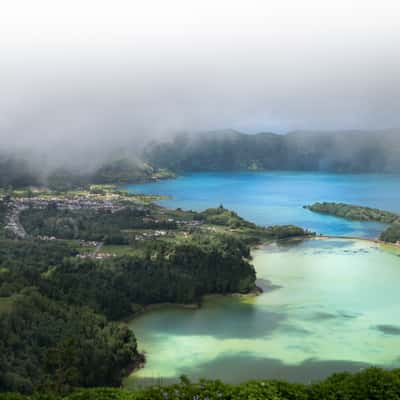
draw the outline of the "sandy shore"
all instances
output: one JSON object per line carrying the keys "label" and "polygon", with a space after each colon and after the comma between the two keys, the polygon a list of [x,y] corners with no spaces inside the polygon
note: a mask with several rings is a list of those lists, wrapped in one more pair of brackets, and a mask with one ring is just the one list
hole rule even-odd
{"label": "sandy shore", "polygon": [[376,238],[369,238],[353,236],[328,235],[317,235],[310,239],[319,240],[339,239],[342,240],[355,240],[364,241],[377,244],[394,248],[399,249],[400,247],[400,243],[396,243],[386,242],[380,240]]}

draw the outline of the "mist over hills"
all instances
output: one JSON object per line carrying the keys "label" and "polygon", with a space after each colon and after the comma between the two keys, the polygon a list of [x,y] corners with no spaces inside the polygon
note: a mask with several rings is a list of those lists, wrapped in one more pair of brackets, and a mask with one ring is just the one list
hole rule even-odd
{"label": "mist over hills", "polygon": [[392,173],[400,171],[400,151],[399,130],[392,129],[379,131],[297,131],[282,135],[271,133],[261,133],[250,135],[231,130],[216,132],[210,132],[200,135],[181,134],[167,142],[151,144],[144,152],[144,158],[154,166],[160,168],[167,168],[177,172],[196,171],[237,170],[283,170],[322,171],[348,173],[374,172],[381,173]]}
{"label": "mist over hills", "polygon": [[232,130],[184,133],[148,143],[143,150],[138,151],[138,146],[125,146],[123,151],[117,151],[111,147],[100,151],[101,156],[88,168],[86,160],[80,160],[79,155],[71,154],[69,163],[57,162],[57,157],[46,163],[38,154],[14,151],[0,152],[0,186],[24,186],[44,184],[57,184],[61,182],[66,185],[76,186],[91,182],[100,183],[119,183],[144,181],[152,178],[157,171],[166,169],[176,173],[204,171],[278,170],[319,171],[347,173],[400,173],[400,129],[389,129],[377,131],[297,131],[281,134],[266,132],[254,134],[247,134]]}

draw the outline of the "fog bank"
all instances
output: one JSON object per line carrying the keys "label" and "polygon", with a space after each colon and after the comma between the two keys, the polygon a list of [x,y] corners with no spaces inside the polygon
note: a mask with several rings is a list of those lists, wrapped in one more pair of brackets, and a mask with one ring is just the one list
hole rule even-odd
{"label": "fog bank", "polygon": [[383,129],[400,127],[400,71],[399,28],[400,8],[395,1],[348,1],[322,2],[310,0],[301,2],[289,1],[273,2],[243,1],[164,2],[152,0],[141,5],[126,1],[72,1],[62,4],[45,0],[33,2],[16,0],[3,6],[0,18],[0,45],[1,55],[0,78],[0,135],[2,149],[33,154],[50,165],[78,165],[86,169],[106,157],[140,152],[149,139],[164,139],[183,131],[200,132],[228,128],[254,133],[260,131],[286,132],[293,130]]}

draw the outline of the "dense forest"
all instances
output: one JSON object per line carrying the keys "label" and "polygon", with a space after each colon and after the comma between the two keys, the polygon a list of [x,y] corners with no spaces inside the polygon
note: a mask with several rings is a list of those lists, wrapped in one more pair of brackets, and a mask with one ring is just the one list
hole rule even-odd
{"label": "dense forest", "polygon": [[347,219],[361,221],[374,221],[389,224],[395,223],[400,221],[400,215],[391,212],[373,208],[343,203],[327,202],[319,202],[309,205],[303,207],[311,211],[319,213],[332,215]]}
{"label": "dense forest", "polygon": [[400,224],[396,223],[388,227],[380,236],[381,240],[386,242],[395,243],[400,241]]}
{"label": "dense forest", "polygon": [[40,389],[64,391],[74,387],[89,387],[99,385],[119,386],[125,369],[137,364],[143,357],[137,353],[135,337],[130,330],[122,325],[108,322],[103,316],[95,313],[88,307],[73,307],[64,302],[54,300],[40,293],[39,289],[27,287],[12,296],[9,310],[3,310],[0,320],[0,387],[2,391],[18,391],[26,393]]}
{"label": "dense forest", "polygon": [[143,362],[143,357],[137,353],[135,335],[122,324],[112,321],[131,316],[146,304],[162,302],[198,303],[204,293],[216,293],[247,292],[255,288],[255,270],[247,260],[250,256],[248,247],[234,236],[216,235],[211,238],[195,235],[183,243],[153,240],[143,243],[143,251],[134,256],[125,255],[104,260],[76,257],[80,248],[67,241],[19,241],[3,240],[0,245],[0,391],[16,391],[27,393],[37,390],[67,391],[74,387],[87,387],[103,385],[118,386],[127,371]]}
{"label": "dense forest", "polygon": [[0,247],[0,391],[12,390],[30,393],[34,389],[65,390],[71,387],[103,384],[118,385],[122,378],[124,369],[138,363],[143,358],[137,353],[135,336],[125,327],[108,322],[104,317],[85,305],[79,306],[70,305],[60,295],[57,300],[51,293],[54,286],[51,282],[51,274],[65,259],[76,255],[76,249],[64,242],[43,243],[31,242],[1,241]]}
{"label": "dense forest", "polygon": [[220,381],[202,381],[198,383],[191,383],[185,376],[181,376],[181,383],[168,386],[155,386],[131,391],[109,388],[102,388],[79,390],[66,395],[48,393],[44,394],[37,394],[29,397],[16,394],[0,394],[0,400],[166,400],[170,399],[195,400],[326,400],[398,400],[400,396],[400,370],[387,371],[376,368],[370,368],[354,374],[346,373],[335,374],[318,383],[313,383],[308,385],[269,380],[261,381],[252,381],[236,385],[226,384]]}
{"label": "dense forest", "polygon": [[86,305],[114,320],[129,316],[142,305],[163,302],[188,303],[198,303],[203,295],[209,293],[225,293],[239,292],[246,293],[254,288],[255,276],[254,268],[244,259],[250,257],[248,247],[232,237],[220,236],[211,239],[195,237],[186,243],[178,244],[169,244],[162,242],[148,242],[144,257],[123,256],[101,263],[88,259],[79,261],[68,260],[52,271],[46,282],[47,290],[51,297],[66,301],[71,304]]}

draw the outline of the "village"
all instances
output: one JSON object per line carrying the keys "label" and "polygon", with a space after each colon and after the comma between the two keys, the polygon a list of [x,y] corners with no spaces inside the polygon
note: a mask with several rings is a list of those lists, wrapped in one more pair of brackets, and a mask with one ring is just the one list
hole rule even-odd
{"label": "village", "polygon": [[[121,195],[89,195],[85,194],[70,196],[59,196],[46,194],[33,196],[15,196],[5,195],[0,199],[0,203],[5,211],[4,218],[4,230],[8,238],[20,240],[55,241],[64,239],[53,234],[29,234],[21,223],[20,216],[23,211],[30,210],[50,210],[79,212],[85,210],[108,214],[114,214],[127,208],[136,210],[143,215],[138,217],[143,225],[143,229],[139,228],[130,229],[125,232],[131,243],[164,238],[174,239],[178,233],[185,239],[204,222],[200,220],[185,218],[183,214],[170,215],[167,210],[157,206],[155,209],[151,209],[147,203],[131,197],[127,203],[121,202]],[[115,257],[116,253],[102,249],[104,240],[84,240],[80,237],[76,242],[79,249],[78,258],[91,258],[99,260]]]}
{"label": "village", "polygon": [[111,200],[99,199],[91,199],[86,196],[80,196],[75,198],[53,197],[49,198],[37,197],[26,197],[18,198],[18,197],[10,199],[14,207],[21,210],[28,208],[41,209],[52,208],[62,210],[75,210],[90,209],[98,211],[109,211],[112,213],[123,209],[124,207]]}
{"label": "village", "polygon": [[[96,211],[100,211],[114,213],[123,209],[126,208],[110,200],[98,199],[89,199],[84,196],[73,198],[53,197],[49,198],[37,197],[18,197],[4,196],[0,201],[8,209],[5,218],[5,229],[11,238],[20,239],[27,239],[29,236],[20,222],[19,215],[23,210],[30,209],[44,209],[73,210],[81,210],[88,209]],[[44,240],[54,240],[54,237],[43,237],[39,236],[35,239]]]}

